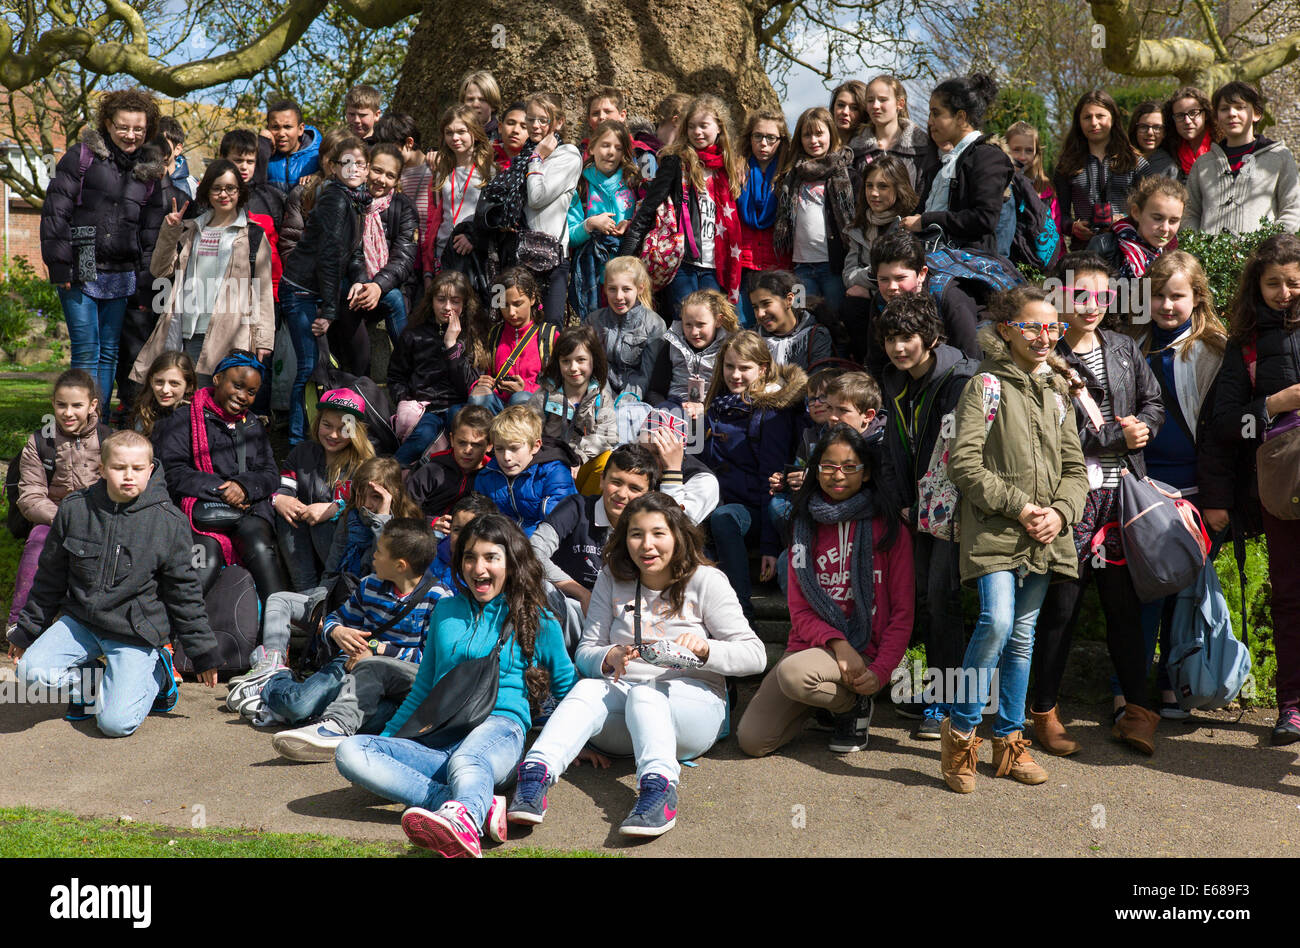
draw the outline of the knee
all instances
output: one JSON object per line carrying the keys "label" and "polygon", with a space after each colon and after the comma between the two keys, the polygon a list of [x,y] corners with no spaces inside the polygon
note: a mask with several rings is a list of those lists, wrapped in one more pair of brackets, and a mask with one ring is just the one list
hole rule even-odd
{"label": "knee", "polygon": [[343,777],[351,782],[357,782],[357,778],[365,765],[367,748],[374,737],[367,735],[355,735],[345,739],[336,749],[334,758],[337,770]]}
{"label": "knee", "polygon": [[139,726],[147,714],[148,706],[132,705],[124,707],[114,707],[106,704],[96,717],[96,723],[99,730],[106,737],[117,738],[130,736]]}
{"label": "knee", "polygon": [[738,744],[743,753],[748,756],[757,758],[766,756],[773,752],[776,748],[775,742],[770,735],[764,733],[754,724],[752,715],[746,714],[741,719],[737,726],[736,733]]}

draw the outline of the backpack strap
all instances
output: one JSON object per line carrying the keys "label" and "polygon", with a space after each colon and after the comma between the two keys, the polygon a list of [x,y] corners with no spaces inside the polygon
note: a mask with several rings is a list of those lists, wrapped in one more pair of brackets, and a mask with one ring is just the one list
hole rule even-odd
{"label": "backpack strap", "polygon": [[46,476],[47,486],[51,483],[56,468],[56,448],[54,436],[47,436],[38,432],[35,438],[35,444],[37,452]]}
{"label": "backpack strap", "polygon": [[266,234],[262,226],[250,220],[248,220],[249,263],[250,279],[256,271],[256,260],[261,243]]}
{"label": "backpack strap", "polygon": [[1000,380],[997,376],[990,373],[982,373],[980,377],[983,389],[983,406],[986,430],[986,436],[991,427],[1000,403],[1000,391],[1001,385]]}
{"label": "backpack strap", "polygon": [[79,186],[77,198],[75,206],[80,207],[82,200],[82,193],[84,190],[84,179],[87,171],[94,159],[94,155],[88,144],[82,143],[80,147],[81,151],[79,159]]}
{"label": "backpack strap", "polygon": [[558,329],[552,324],[548,322],[540,331],[539,346],[539,354],[543,368],[549,362],[554,344],[558,336]]}

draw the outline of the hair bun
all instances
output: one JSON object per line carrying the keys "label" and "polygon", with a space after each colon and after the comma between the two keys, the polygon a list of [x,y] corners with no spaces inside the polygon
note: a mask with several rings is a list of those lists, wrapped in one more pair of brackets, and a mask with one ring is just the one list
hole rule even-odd
{"label": "hair bun", "polygon": [[996,98],[999,88],[997,83],[988,73],[973,73],[968,77],[973,92],[984,100],[986,104],[991,104]]}

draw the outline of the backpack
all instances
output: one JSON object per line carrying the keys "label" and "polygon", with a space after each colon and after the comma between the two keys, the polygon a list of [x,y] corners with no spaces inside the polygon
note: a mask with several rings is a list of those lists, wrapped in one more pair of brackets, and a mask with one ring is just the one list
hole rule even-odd
{"label": "backpack", "polygon": [[[5,494],[7,506],[6,525],[11,534],[19,541],[25,541],[30,534],[33,524],[22,515],[17,506],[20,475],[19,457],[15,457],[8,466],[5,482]],[[56,458],[56,447],[54,437],[45,435],[38,430],[35,439],[36,450],[45,472],[47,486],[51,483],[55,472]],[[110,435],[111,430],[107,424],[100,422],[97,427],[97,435],[101,442]]]}
{"label": "backpack", "polygon": [[382,389],[368,376],[355,376],[340,369],[331,355],[326,335],[316,336],[317,346],[317,362],[303,395],[309,425],[314,420],[321,394],[336,388],[349,388],[359,393],[366,401],[364,420],[369,438],[378,456],[392,456],[400,445],[391,423],[393,412],[386,388]]}
{"label": "backpack", "polygon": [[[540,360],[543,368],[549,363],[552,348],[559,334],[558,328],[549,322],[539,322],[536,336]],[[504,322],[498,322],[490,329],[487,347],[488,352],[494,354],[497,347],[500,343],[504,328]]]}
{"label": "backpack", "polygon": [[1248,647],[1233,635],[1229,609],[1212,562],[1207,562],[1193,583],[1178,593],[1170,632],[1171,640],[1168,671],[1172,688],[1182,710],[1204,709],[1211,710],[1225,707],[1238,696],[1251,673],[1251,658]]}
{"label": "backpack", "polygon": [[[252,575],[240,565],[228,565],[222,569],[215,583],[205,598],[205,606],[210,626],[218,644],[221,661],[217,671],[243,672],[250,668],[250,656],[258,644],[261,607]],[[179,638],[175,644],[174,666],[184,674],[195,672],[192,661],[185,654]]]}
{"label": "backpack", "polygon": [[1022,285],[1027,281],[1007,258],[989,252],[966,248],[940,246],[928,251],[925,256],[928,273],[926,284],[938,306],[947,287],[955,281],[980,305],[984,305],[993,293]]}
{"label": "backpack", "polygon": [[[960,540],[959,517],[960,492],[948,475],[948,464],[955,433],[950,436],[941,435],[937,438],[926,472],[918,482],[917,518],[918,530],[938,538],[956,542]],[[979,374],[983,390],[983,403],[986,436],[1000,406],[1000,378],[989,373]]]}
{"label": "backpack", "polygon": [[1032,183],[1023,172],[1016,170],[1012,179],[1012,200],[1015,206],[1016,225],[1009,256],[1013,263],[1029,265],[1043,272],[1048,272],[1056,265],[1064,251],[1064,245],[1048,206],[1037,193]]}

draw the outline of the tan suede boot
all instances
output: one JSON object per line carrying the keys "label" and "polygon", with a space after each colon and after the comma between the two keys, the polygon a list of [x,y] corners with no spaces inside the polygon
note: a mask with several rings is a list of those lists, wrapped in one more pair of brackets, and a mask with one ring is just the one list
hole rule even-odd
{"label": "tan suede boot", "polygon": [[1112,729],[1113,737],[1128,744],[1149,757],[1154,754],[1154,736],[1160,719],[1158,714],[1148,709],[1137,706],[1130,702],[1126,707],[1123,716],[1117,721]]}
{"label": "tan suede boot", "polygon": [[1048,778],[1046,771],[1033,760],[1028,751],[1029,742],[1020,731],[1015,731],[1003,738],[993,737],[993,759],[996,777],[1008,776],[1021,783],[1032,785],[1044,783]]}
{"label": "tan suede boot", "polygon": [[943,778],[950,788],[959,793],[968,793],[974,790],[979,746],[984,742],[972,731],[968,738],[963,739],[952,732],[950,719],[945,719],[941,726],[941,767]]}
{"label": "tan suede boot", "polygon": [[1080,745],[1070,737],[1059,718],[1056,705],[1047,712],[1031,712],[1034,728],[1035,739],[1046,752],[1055,756],[1068,756],[1078,752]]}

